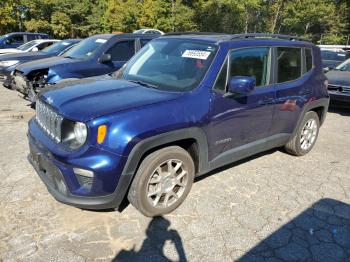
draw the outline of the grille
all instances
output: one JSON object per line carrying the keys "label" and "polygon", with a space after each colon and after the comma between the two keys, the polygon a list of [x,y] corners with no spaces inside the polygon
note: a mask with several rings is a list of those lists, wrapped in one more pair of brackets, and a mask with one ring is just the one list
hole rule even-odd
{"label": "grille", "polygon": [[343,86],[342,89],[344,93],[350,93],[350,87],[346,86]]}
{"label": "grille", "polygon": [[61,127],[63,119],[62,117],[52,110],[50,106],[49,106],[41,100],[37,100],[36,105],[36,120],[39,125],[45,132],[47,134],[57,143],[61,141]]}
{"label": "grille", "polygon": [[337,91],[343,93],[350,93],[350,86],[333,85],[329,85],[328,88],[331,91]]}

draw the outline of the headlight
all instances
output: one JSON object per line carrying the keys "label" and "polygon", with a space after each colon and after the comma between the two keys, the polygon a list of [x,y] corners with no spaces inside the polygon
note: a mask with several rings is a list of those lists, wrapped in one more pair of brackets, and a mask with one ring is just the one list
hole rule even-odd
{"label": "headlight", "polygon": [[87,128],[85,124],[80,122],[76,122],[74,126],[74,132],[75,138],[78,144],[78,146],[80,146],[84,144],[86,140],[87,136]]}
{"label": "headlight", "polygon": [[63,143],[69,147],[69,148],[74,150],[79,148],[86,142],[88,134],[87,126],[83,123],[81,122],[77,122],[66,119],[64,119],[62,123],[62,133],[61,135],[62,139],[61,139]]}
{"label": "headlight", "polygon": [[18,61],[20,60],[10,60],[6,61],[2,61],[0,62],[0,66],[5,67],[9,67],[14,65],[20,62]]}

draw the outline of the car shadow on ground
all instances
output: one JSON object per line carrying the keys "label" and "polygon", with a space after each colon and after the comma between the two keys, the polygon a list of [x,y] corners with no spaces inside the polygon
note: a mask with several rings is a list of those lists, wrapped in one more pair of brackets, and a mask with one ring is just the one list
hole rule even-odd
{"label": "car shadow on ground", "polygon": [[[263,240],[236,261],[242,262],[263,261],[330,261],[334,262],[339,261],[346,261],[350,256],[350,205],[333,199],[321,199],[296,217]],[[182,243],[182,239],[176,230],[170,229],[170,221],[162,217],[152,219],[146,231],[146,238],[143,242],[140,250],[123,250],[117,254],[113,261],[169,261],[163,251],[165,241],[172,241],[175,246],[180,261],[186,261],[186,255]]]}
{"label": "car shadow on ground", "polygon": [[195,178],[195,182],[198,182],[206,178],[216,174],[224,171],[231,168],[244,164],[253,160],[259,158],[263,156],[272,154],[278,151],[283,151],[283,149],[281,148],[274,148],[251,156],[243,159],[226,165],[213,170],[209,172],[199,176]]}
{"label": "car shadow on ground", "polygon": [[345,108],[333,106],[331,105],[328,110],[328,112],[333,113],[334,113],[344,116],[350,116],[350,105],[349,108]]}

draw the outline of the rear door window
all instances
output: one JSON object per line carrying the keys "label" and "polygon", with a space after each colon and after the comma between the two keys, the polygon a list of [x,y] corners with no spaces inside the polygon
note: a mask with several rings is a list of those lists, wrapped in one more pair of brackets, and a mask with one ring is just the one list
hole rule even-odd
{"label": "rear door window", "polygon": [[23,42],[23,35],[13,35],[9,37],[9,39],[12,45],[13,44],[22,44]]}
{"label": "rear door window", "polygon": [[277,49],[277,82],[280,83],[292,81],[297,79],[301,76],[302,72],[301,59],[301,48],[279,47]]}
{"label": "rear door window", "polygon": [[134,40],[129,40],[131,41],[124,41],[118,42],[105,53],[111,54],[111,60],[114,61],[126,61],[128,60],[134,55],[135,51],[135,44]]}

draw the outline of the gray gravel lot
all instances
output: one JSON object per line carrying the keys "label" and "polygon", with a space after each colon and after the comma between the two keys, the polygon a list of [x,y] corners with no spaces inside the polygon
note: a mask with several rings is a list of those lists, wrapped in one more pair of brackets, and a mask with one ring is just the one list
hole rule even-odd
{"label": "gray gravel lot", "polygon": [[321,130],[318,142],[312,152],[306,156],[297,158],[276,149],[213,172],[195,183],[189,196],[182,206],[173,213],[162,218],[152,219],[144,217],[129,204],[121,213],[116,211],[102,212],[85,211],[56,202],[49,194],[43,184],[26,159],[28,152],[26,133],[28,119],[35,114],[14,91],[0,88],[0,261],[88,261],[103,260],[128,261],[132,260],[149,261],[181,260],[200,261],[303,261],[350,261],[350,111],[334,111],[328,114],[325,124]]}

